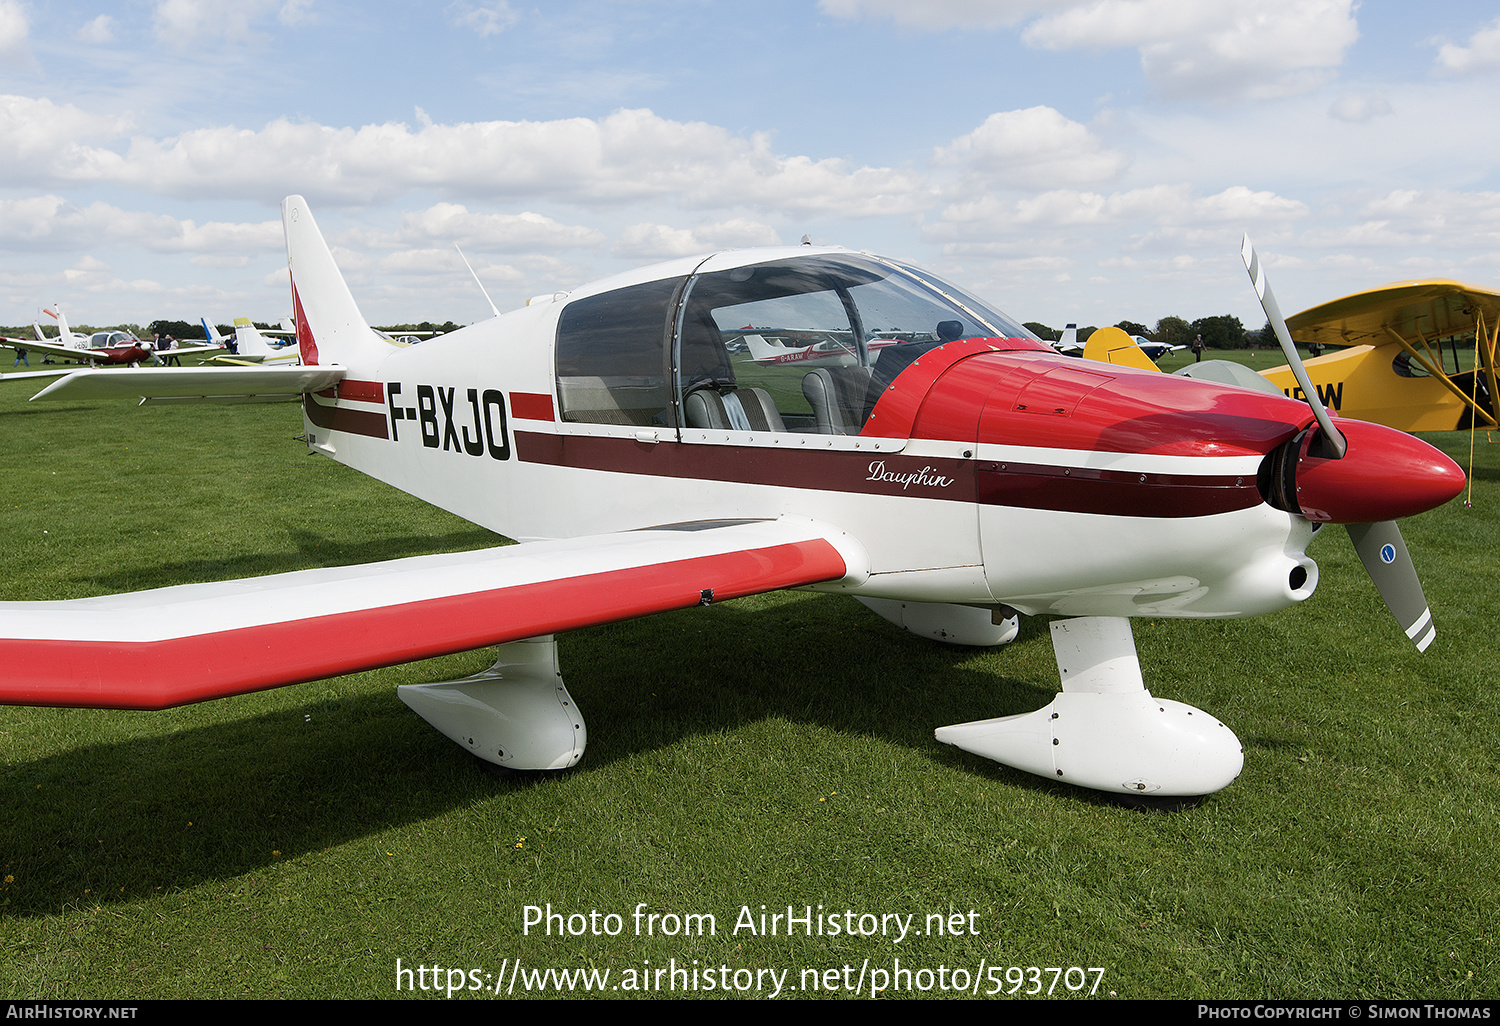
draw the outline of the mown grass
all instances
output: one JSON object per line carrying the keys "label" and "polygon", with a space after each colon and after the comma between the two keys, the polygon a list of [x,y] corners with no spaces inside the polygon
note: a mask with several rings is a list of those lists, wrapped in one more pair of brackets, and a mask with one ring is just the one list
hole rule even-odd
{"label": "mown grass", "polygon": [[[1247,746],[1242,778],[1195,808],[1165,814],[998,767],[932,741],[934,726],[1040,707],[1058,684],[1045,622],[1028,620],[1017,643],[995,652],[941,647],[900,632],[846,598],[789,592],[573,633],[559,639],[565,677],[590,725],[590,750],[576,771],[541,779],[493,778],[399,703],[395,684],[455,677],[488,664],[481,652],[154,714],[42,709],[0,709],[0,987],[9,998],[396,997],[396,964],[500,972],[503,961],[613,972],[668,965],[783,970],[877,967],[1104,966],[1101,996],[1491,998],[1497,995],[1497,703],[1493,679],[1500,451],[1478,439],[1473,509],[1454,502],[1405,526],[1440,628],[1432,649],[1418,656],[1389,619],[1341,530],[1325,531],[1313,544],[1323,583],[1304,606],[1245,622],[1135,621],[1148,686],[1224,719]],[[0,383],[1,599],[59,598],[495,544],[495,537],[305,451],[295,406],[155,410],[122,404],[28,406],[29,382]],[[907,938],[767,936],[732,931],[738,911],[821,905],[831,913],[974,913],[975,933]],[[550,904],[555,911],[621,914],[620,936],[523,935],[524,907]],[[714,913],[714,937],[635,936],[631,914],[641,902],[656,914]],[[1435,437],[1466,465],[1468,436]]]}

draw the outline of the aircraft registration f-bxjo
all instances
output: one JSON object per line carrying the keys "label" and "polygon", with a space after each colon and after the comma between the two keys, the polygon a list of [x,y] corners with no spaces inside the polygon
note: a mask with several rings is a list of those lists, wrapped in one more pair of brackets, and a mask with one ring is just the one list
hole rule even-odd
{"label": "aircraft registration f-bxjo", "polygon": [[[1050,625],[1063,691],[1043,710],[937,729],[938,739],[1029,772],[1105,791],[1195,796],[1227,786],[1244,764],[1239,740],[1212,716],[1145,690],[1128,617],[1241,617],[1282,609],[1313,594],[1319,571],[1304,551],[1321,523],[1345,523],[1402,626],[1425,648],[1432,623],[1393,519],[1439,506],[1462,489],[1463,472],[1427,444],[1385,427],[1345,421],[1337,431],[1285,396],[1063,358],[1008,317],[923,271],[881,258],[807,247],[723,253],[629,272],[410,348],[395,346],[368,328],[302,198],[283,203],[301,367],[114,374],[151,394],[180,398],[301,393],[308,446],[524,545],[65,602],[0,603],[1,700],[18,704],[158,708],[498,644],[496,665],[473,678],[399,688],[402,700],[472,754],[517,769],[567,768],[582,756],[586,730],[558,670],[554,632],[790,586],[849,593],[911,632],[964,645],[998,645],[1016,636],[1018,614],[1063,616]],[[854,365],[763,364],[724,342],[744,325],[793,327],[851,340]],[[83,371],[46,390],[62,397],[88,396],[104,374]],[[872,358],[868,342],[897,339]]]}

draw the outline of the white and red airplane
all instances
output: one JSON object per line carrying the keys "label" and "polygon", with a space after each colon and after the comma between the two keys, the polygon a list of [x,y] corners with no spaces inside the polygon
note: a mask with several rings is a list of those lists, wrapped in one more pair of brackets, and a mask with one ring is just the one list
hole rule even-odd
{"label": "white and red airplane", "polygon": [[[47,339],[40,324],[33,325],[37,341],[6,337],[3,343],[7,347],[95,365],[124,365],[137,366],[158,361],[157,352],[150,343],[136,338],[126,331],[115,329],[100,330],[88,335],[71,331],[60,304],[54,304],[54,308],[43,311],[59,322],[59,336],[55,339]],[[178,348],[171,351],[174,356],[221,351],[221,347],[211,343],[204,346]]]}
{"label": "white and red airplane", "polygon": [[[964,645],[999,645],[1015,637],[1017,615],[1049,615],[1063,692],[1038,711],[936,729],[938,739],[1022,770],[1111,793],[1205,795],[1231,783],[1244,763],[1239,740],[1210,714],[1148,693],[1135,655],[1130,616],[1208,618],[1258,616],[1308,599],[1319,579],[1306,547],[1323,523],[1346,524],[1397,619],[1421,648],[1432,639],[1431,617],[1393,520],[1439,506],[1460,492],[1464,473],[1428,444],[1386,427],[1340,420],[1281,395],[1065,358],[1004,315],[925,272],[876,257],[808,247],[735,251],[634,270],[412,347],[395,346],[368,328],[303,198],[283,203],[301,368],[220,368],[197,395],[301,393],[308,447],[524,544],[74,601],[0,604],[0,701],[21,704],[155,709],[500,644],[494,667],[467,679],[399,688],[405,703],[478,758],[517,769],[563,769],[582,757],[587,731],[558,669],[554,632],[794,586],[851,594],[912,632]],[[961,338],[890,346],[848,368],[768,368],[733,358],[723,340],[757,312],[760,323],[801,323],[816,308],[819,329],[867,340],[866,318],[916,334],[956,320]],[[89,397],[100,378],[171,390],[181,378],[150,370],[128,375],[81,371],[47,391]]]}

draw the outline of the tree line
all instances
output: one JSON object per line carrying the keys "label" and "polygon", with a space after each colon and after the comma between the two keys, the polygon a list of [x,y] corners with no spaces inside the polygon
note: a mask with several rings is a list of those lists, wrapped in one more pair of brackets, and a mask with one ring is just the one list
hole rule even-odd
{"label": "tree line", "polygon": [[[1162,317],[1152,329],[1139,322],[1123,320],[1115,325],[1131,335],[1144,337],[1153,342],[1177,346],[1190,346],[1197,337],[1201,336],[1206,347],[1217,349],[1240,349],[1277,346],[1277,342],[1268,321],[1259,331],[1246,330],[1237,316],[1220,315],[1201,318],[1191,321],[1175,316]],[[1043,340],[1056,341],[1061,337],[1061,330],[1036,322],[1027,322],[1025,326]],[[1078,328],[1076,341],[1084,345],[1097,326]]]}

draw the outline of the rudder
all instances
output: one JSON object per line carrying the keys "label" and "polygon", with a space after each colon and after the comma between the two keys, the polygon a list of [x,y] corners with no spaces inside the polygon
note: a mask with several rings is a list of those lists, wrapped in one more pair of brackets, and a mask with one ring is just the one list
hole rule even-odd
{"label": "rudder", "polygon": [[283,200],[282,211],[292,289],[293,313],[301,361],[304,366],[339,364],[352,368],[370,365],[388,352],[388,346],[374,333],[361,314],[303,197],[294,195]]}

